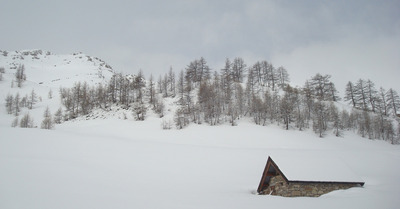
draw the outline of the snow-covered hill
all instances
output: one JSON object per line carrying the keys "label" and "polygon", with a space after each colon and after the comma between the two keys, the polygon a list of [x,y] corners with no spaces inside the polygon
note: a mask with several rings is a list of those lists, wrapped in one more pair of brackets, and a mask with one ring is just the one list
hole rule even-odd
{"label": "snow-covered hill", "polygon": [[[42,119],[43,112],[47,106],[53,114],[61,105],[59,97],[59,91],[60,87],[71,87],[77,82],[86,82],[91,85],[108,82],[114,72],[110,65],[98,58],[79,53],[64,55],[57,55],[47,51],[37,50],[25,50],[23,51],[0,51],[0,68],[4,68],[5,73],[2,74],[2,79],[0,82],[0,109],[2,117],[1,123],[10,125],[14,117],[13,115],[4,115],[5,111],[5,100],[8,94],[14,96],[18,93],[20,97],[29,96],[33,90],[37,97],[37,102],[32,110],[28,110],[28,108],[22,108],[20,115],[25,115],[28,111],[34,119],[35,125],[39,126]],[[26,78],[21,87],[17,87],[15,79],[15,74],[19,66],[24,66],[25,70]],[[53,95],[49,99],[49,91]]]}
{"label": "snow-covered hill", "polygon": [[[214,126],[192,124],[182,130],[164,130],[160,127],[164,119],[149,111],[145,121],[135,121],[128,110],[116,107],[111,111],[94,111],[90,116],[91,120],[80,118],[57,125],[55,130],[12,128],[11,123],[15,116],[6,113],[4,97],[8,94],[29,94],[33,89],[41,98],[32,109],[24,108],[19,115],[29,112],[33,116],[36,126],[40,125],[44,109],[48,106],[53,113],[61,106],[58,91],[60,86],[71,87],[78,81],[85,81],[92,84],[103,82],[111,77],[112,71],[105,62],[82,54],[68,55],[53,55],[47,52],[31,51],[0,53],[0,66],[6,68],[0,86],[0,179],[0,208],[231,208],[265,208],[269,207],[288,208],[397,208],[400,204],[400,148],[383,141],[362,138],[351,132],[345,132],[343,139],[329,135],[324,138],[319,138],[310,130],[303,131],[285,130],[275,125],[259,126],[243,118],[237,126],[222,125]],[[255,194],[268,156],[279,155],[289,160],[294,156],[299,157],[305,155],[317,158],[325,156],[337,159],[348,167],[365,182],[364,187],[336,191],[317,198],[287,198],[259,195]],[[27,79],[20,88],[11,86],[15,71],[19,64],[25,64]],[[175,108],[173,99],[167,98],[165,102],[166,106],[166,117],[169,121]],[[47,97],[51,89],[54,97]]]}
{"label": "snow-covered hill", "polygon": [[26,50],[22,51],[14,51],[10,52],[6,51],[0,51],[0,67],[4,67],[6,71],[6,76],[8,75],[12,77],[19,65],[24,65],[26,69],[26,75],[28,82],[39,84],[49,87],[55,87],[64,86],[68,87],[73,85],[75,81],[80,81],[84,80],[90,84],[97,83],[104,80],[108,80],[114,72],[110,65],[98,58],[90,56],[80,53],[76,53],[68,55],[56,55],[51,53],[51,52],[39,50]]}

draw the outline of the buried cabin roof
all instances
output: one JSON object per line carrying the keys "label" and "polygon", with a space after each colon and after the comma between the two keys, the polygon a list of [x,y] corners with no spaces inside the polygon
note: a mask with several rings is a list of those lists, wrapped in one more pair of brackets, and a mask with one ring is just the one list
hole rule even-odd
{"label": "buried cabin roof", "polygon": [[350,169],[343,161],[338,158],[326,157],[327,156],[304,155],[299,156],[287,155],[281,155],[283,156],[276,155],[273,160],[269,156],[258,190],[260,191],[264,186],[264,184],[269,182],[269,173],[274,172],[280,173],[288,183],[293,182],[322,183],[344,183],[365,185],[364,184],[363,180]]}

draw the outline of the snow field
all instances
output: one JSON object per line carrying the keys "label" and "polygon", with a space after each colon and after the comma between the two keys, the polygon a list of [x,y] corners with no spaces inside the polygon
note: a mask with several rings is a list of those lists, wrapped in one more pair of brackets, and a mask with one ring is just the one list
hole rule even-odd
{"label": "snow field", "polygon": [[[147,121],[141,122],[112,119],[69,122],[58,126],[56,130],[0,128],[3,136],[0,142],[0,197],[0,208],[182,208],[264,208],[268,205],[277,206],[281,208],[386,208],[396,208],[400,202],[398,198],[400,185],[398,178],[400,174],[400,154],[398,146],[362,139],[357,136],[344,140],[331,137],[320,139],[307,132],[284,131],[279,127],[264,127],[246,123],[241,124],[237,127],[223,126],[215,127],[192,125],[181,131],[150,128],[159,123],[159,118],[151,118]],[[357,174],[366,182],[364,187],[332,192],[319,198],[289,198],[255,195],[268,155],[273,156],[277,154],[288,157],[305,155],[339,157]]]}

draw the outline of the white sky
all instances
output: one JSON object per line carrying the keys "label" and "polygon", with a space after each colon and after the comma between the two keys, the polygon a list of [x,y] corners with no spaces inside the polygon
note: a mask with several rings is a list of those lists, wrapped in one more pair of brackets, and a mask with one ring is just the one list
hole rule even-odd
{"label": "white sky", "polygon": [[359,78],[370,79],[376,83],[377,87],[393,88],[400,92],[400,0],[340,0],[336,1],[312,0],[287,1],[269,0],[242,0],[205,1],[175,0],[167,1],[99,0],[95,1],[79,0],[58,1],[54,0],[0,0],[1,7],[0,18],[0,50],[42,49],[61,54],[68,54],[79,51],[103,59],[116,70],[128,73],[136,73],[141,68],[147,77],[152,73],[156,76],[166,73],[171,65],[177,73],[193,60],[203,56],[214,70],[221,69],[226,58],[243,57],[248,66],[259,60],[267,60],[277,67],[284,66],[288,71],[294,85],[303,85],[304,81],[317,73],[330,74],[339,91],[343,93],[347,80],[356,82]]}

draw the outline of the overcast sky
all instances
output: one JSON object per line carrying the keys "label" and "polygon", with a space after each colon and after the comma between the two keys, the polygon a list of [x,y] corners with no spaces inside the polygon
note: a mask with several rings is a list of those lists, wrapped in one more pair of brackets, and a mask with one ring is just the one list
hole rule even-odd
{"label": "overcast sky", "polygon": [[80,0],[59,1],[55,0],[12,0],[8,1],[0,0],[1,7],[0,18],[0,50],[42,49],[61,54],[70,54],[74,52],[80,52],[103,59],[119,72],[137,73],[141,68],[147,77],[151,74],[157,76],[168,71],[171,65],[177,73],[193,60],[204,57],[215,71],[221,69],[226,58],[242,57],[248,66],[259,60],[267,60],[277,67],[283,66],[288,70],[293,85],[303,85],[305,81],[317,73],[330,74],[342,94],[348,80],[356,82],[359,78],[373,80],[378,87],[400,89],[400,0],[294,0],[288,1],[268,0],[256,1],[248,0],[206,1],[176,0],[165,1],[103,0],[90,1]]}

